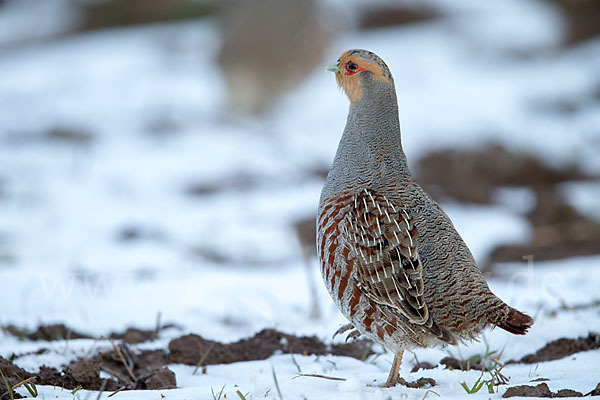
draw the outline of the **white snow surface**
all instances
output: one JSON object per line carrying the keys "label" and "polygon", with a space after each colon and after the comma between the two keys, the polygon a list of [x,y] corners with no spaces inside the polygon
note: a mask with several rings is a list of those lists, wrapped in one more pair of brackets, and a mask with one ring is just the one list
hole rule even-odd
{"label": "white snow surface", "polygon": [[[347,102],[330,75],[319,69],[265,117],[236,116],[227,109],[225,90],[215,60],[218,38],[214,21],[209,20],[97,32],[0,52],[0,325],[34,328],[39,324],[60,323],[97,337],[132,326],[153,329],[158,313],[163,323],[176,323],[180,328],[166,330],[155,340],[132,348],[166,348],[170,339],[190,332],[229,343],[268,327],[300,335],[314,335],[331,344],[331,335],[344,321],[323,287],[315,258],[307,270],[293,224],[315,213],[323,180],[310,171],[330,165],[346,120]],[[394,73],[400,109],[404,149],[412,162],[428,151],[448,147],[475,147],[491,142],[532,152],[550,164],[574,163],[592,174],[600,172],[599,146],[600,102],[567,117],[540,111],[541,105],[567,98],[584,98],[600,85],[600,41],[561,51],[554,49],[564,30],[556,11],[539,1],[459,2],[431,1],[449,16],[438,21],[406,27],[347,33],[330,48],[331,61],[347,48],[367,48],[381,55]],[[519,359],[557,338],[585,336],[600,327],[599,308],[571,308],[600,300],[600,256],[539,263],[499,265],[489,287],[506,301],[537,319],[527,336],[517,338],[499,329],[485,332],[485,340],[449,349],[420,349],[406,355],[400,373],[409,381],[428,376],[438,381],[433,390],[444,398],[465,398],[462,382],[472,385],[480,375],[479,371],[422,370],[412,373],[416,359],[436,364],[449,352],[466,358],[489,349],[503,349],[502,360]],[[384,381],[394,356],[388,353],[364,361],[338,356],[293,356],[302,372],[346,378],[344,382],[299,376],[291,355],[275,355],[263,361],[208,366],[206,374],[193,374],[193,366],[171,365],[179,389],[141,392],[119,392],[115,399],[209,399],[223,387],[228,399],[237,398],[236,389],[249,399],[280,398],[273,379],[276,375],[283,399],[352,399],[423,398],[428,389],[371,387]],[[480,263],[496,244],[524,240],[531,234],[522,213],[528,209],[528,193],[506,190],[494,206],[443,205]],[[600,366],[600,351],[589,351],[544,364],[508,364],[503,371],[513,387],[543,376],[552,390],[569,388],[588,393],[599,382],[590,372]],[[110,348],[108,341],[75,340],[46,343],[22,341],[0,332],[0,356],[29,353],[16,358],[16,364],[32,371],[43,364],[58,367],[87,354]],[[569,201],[589,214],[598,216],[597,184],[569,186]],[[44,133],[53,128],[69,128],[92,135],[91,143],[80,145],[47,139]],[[69,390],[39,386],[41,399],[74,399]],[[312,320],[309,281],[315,282],[321,318]],[[193,185],[226,187],[200,197],[187,194]],[[126,243],[118,237],[123,228],[137,228],[143,236]],[[484,389],[470,398],[500,398],[506,385],[493,395]],[[239,176],[252,180],[249,188],[235,183]],[[81,390],[75,398],[96,398],[96,394]],[[523,58],[514,54],[530,50],[535,56]],[[49,350],[36,356],[35,351],[43,347]]]}

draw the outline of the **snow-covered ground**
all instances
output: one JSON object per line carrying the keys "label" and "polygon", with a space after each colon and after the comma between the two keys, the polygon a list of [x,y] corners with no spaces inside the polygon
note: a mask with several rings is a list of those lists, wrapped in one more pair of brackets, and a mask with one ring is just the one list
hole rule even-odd
{"label": "snow-covered ground", "polygon": [[[301,335],[315,335],[330,344],[332,334],[344,321],[324,290],[314,258],[308,275],[293,224],[315,213],[322,181],[313,170],[329,166],[345,123],[347,102],[331,75],[318,68],[302,87],[282,100],[276,109],[261,118],[235,116],[227,110],[224,88],[215,60],[218,41],[214,20],[98,32],[1,52],[0,61],[0,324],[32,328],[42,323],[65,323],[71,328],[97,336],[131,326],[152,329],[159,313],[163,322],[173,322],[182,328],[166,330],[151,346],[166,348],[169,340],[189,331],[219,341],[233,341],[269,327]],[[540,104],[567,99],[587,99],[600,85],[600,41],[592,41],[575,48],[558,51],[554,46],[561,38],[560,14],[543,2],[510,0],[482,6],[475,0],[456,3],[435,1],[449,16],[435,21],[407,27],[345,33],[335,42],[323,67],[348,48],[367,48],[379,54],[389,65],[396,80],[405,152],[413,162],[430,150],[446,147],[472,147],[492,141],[533,153],[554,166],[572,162],[592,173],[600,172],[600,102],[590,103],[576,113],[565,116],[540,111]],[[264,361],[209,366],[205,375],[192,375],[193,367],[172,364],[179,389],[156,392],[120,392],[118,398],[212,399],[211,388],[235,399],[238,388],[248,398],[279,398],[272,375],[275,370],[283,398],[374,399],[402,396],[422,399],[427,389],[375,388],[366,385],[385,380],[393,355],[385,354],[371,362],[333,356],[302,356],[276,355]],[[600,299],[600,256],[519,266],[503,264],[489,286],[506,301],[536,317],[535,325],[526,337],[515,337],[499,329],[484,334],[490,349],[504,349],[503,360],[518,359],[556,338],[584,336],[600,327],[599,309],[565,310],[564,304],[575,307]],[[525,239],[530,233],[521,209],[503,203],[493,206],[444,205],[478,260],[483,259],[495,245]],[[543,376],[552,390],[567,388],[589,393],[600,379],[590,373],[600,364],[600,354],[597,350],[538,365],[514,364],[503,369],[513,387]],[[80,356],[109,346],[108,342],[85,340],[45,343],[21,341],[0,332],[0,355],[5,357],[49,347],[50,352],[16,358],[16,364],[31,370],[42,364],[59,367]],[[425,375],[438,381],[432,390],[446,398],[465,398],[460,382],[475,383],[479,371],[422,370],[411,374],[415,359],[437,364],[447,350],[425,348],[405,357],[401,372],[409,382]],[[588,214],[598,216],[598,184],[565,186],[573,204]],[[40,386],[40,398],[73,399],[68,390]],[[54,128],[84,133],[82,140],[53,139],[46,134]],[[448,350],[466,357],[484,352],[484,341]],[[312,320],[309,280],[316,282],[321,318]],[[300,371],[346,378],[343,382],[296,376]],[[218,187],[206,195],[189,195],[193,187]],[[500,398],[483,390],[472,398]],[[236,185],[236,179],[249,179],[250,185]],[[127,231],[140,236],[126,241]]]}

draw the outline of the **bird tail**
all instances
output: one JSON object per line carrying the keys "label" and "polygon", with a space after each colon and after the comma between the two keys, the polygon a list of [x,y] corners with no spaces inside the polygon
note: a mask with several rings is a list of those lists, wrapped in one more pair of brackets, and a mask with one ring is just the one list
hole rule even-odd
{"label": "bird tail", "polygon": [[495,322],[495,325],[513,334],[520,335],[527,333],[527,331],[532,325],[534,321],[531,317],[507,305],[508,310],[499,320]]}

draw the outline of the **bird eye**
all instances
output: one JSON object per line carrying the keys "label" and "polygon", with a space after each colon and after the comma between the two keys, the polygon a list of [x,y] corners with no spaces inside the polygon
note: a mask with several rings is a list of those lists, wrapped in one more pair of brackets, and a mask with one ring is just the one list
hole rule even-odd
{"label": "bird eye", "polygon": [[351,61],[346,64],[346,71],[351,74],[354,73],[355,73],[359,70],[359,66]]}

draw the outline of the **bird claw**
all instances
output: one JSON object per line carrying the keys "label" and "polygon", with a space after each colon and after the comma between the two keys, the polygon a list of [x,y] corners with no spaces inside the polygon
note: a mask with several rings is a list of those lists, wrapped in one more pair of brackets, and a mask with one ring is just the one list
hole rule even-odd
{"label": "bird claw", "polygon": [[349,323],[342,326],[333,334],[332,339],[336,337],[337,335],[342,334],[350,330],[352,330],[347,336],[345,341],[347,342],[352,339],[353,340],[354,340],[360,336],[361,336],[361,333],[357,330],[355,328],[353,324]]}
{"label": "bird claw", "polygon": [[347,336],[345,341],[346,343],[350,340],[355,340],[362,335],[358,330],[354,329],[354,330],[350,332]]}
{"label": "bird claw", "polygon": [[333,334],[332,339],[333,339],[338,335],[343,333],[351,329],[355,329],[354,328],[353,324],[349,323],[344,325],[343,325]]}

